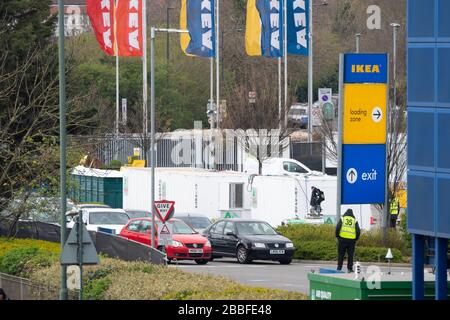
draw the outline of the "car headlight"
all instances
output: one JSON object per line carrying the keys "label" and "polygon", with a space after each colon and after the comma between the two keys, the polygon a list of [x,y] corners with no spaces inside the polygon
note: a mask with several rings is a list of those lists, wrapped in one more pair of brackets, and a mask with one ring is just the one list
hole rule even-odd
{"label": "car headlight", "polygon": [[206,247],[211,247],[211,244],[209,240],[208,239],[204,245]]}
{"label": "car headlight", "polygon": [[295,245],[291,242],[287,242],[289,243],[286,243],[286,248],[293,248],[294,246]]}
{"label": "car headlight", "polygon": [[263,243],[254,243],[254,247],[257,248],[264,248],[267,246]]}
{"label": "car headlight", "polygon": [[175,240],[171,240],[169,243],[170,246],[175,247],[183,247],[183,244],[180,242]]}

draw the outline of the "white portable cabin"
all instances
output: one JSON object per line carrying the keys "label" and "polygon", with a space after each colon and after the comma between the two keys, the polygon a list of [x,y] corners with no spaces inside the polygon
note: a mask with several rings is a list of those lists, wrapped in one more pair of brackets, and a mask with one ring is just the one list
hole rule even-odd
{"label": "white portable cabin", "polygon": [[[184,168],[155,168],[155,200],[174,200],[176,212],[203,214],[212,219],[218,219],[224,217],[251,218],[265,220],[275,227],[280,225],[284,220],[296,218],[301,219],[306,219],[309,212],[312,185],[323,191],[325,195],[325,200],[322,205],[324,216],[334,217],[336,213],[336,195],[337,181],[336,177],[317,174],[309,174],[294,176],[283,175],[271,176],[248,175],[244,173],[230,172],[217,172],[200,169]],[[123,184],[123,204],[125,209],[145,210],[150,211],[151,170],[147,168],[135,168],[127,167],[122,169],[124,179]],[[351,207],[362,228],[370,229],[371,214],[371,205],[343,206],[342,212]]]}
{"label": "white portable cabin", "polygon": [[[217,172],[192,168],[155,168],[155,200],[168,200],[175,201],[175,212],[204,214],[211,219],[218,219],[225,216],[245,218],[251,218],[249,199],[239,190],[244,190],[249,175],[236,172]],[[125,209],[145,210],[150,212],[151,172],[150,168],[132,168],[128,167],[122,169],[124,176],[124,189],[123,196]]]}

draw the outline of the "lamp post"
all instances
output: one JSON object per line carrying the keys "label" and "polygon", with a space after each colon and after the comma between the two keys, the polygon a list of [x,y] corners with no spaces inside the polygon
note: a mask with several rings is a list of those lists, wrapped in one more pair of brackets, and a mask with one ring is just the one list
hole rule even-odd
{"label": "lamp post", "polygon": [[[397,33],[398,29],[401,25],[397,23],[391,23],[390,26],[393,27],[393,105],[392,109],[395,115],[396,115],[396,102],[397,104],[396,97],[396,84],[397,79],[396,75],[397,59]],[[394,119],[394,130],[395,128],[396,117],[394,116],[393,121]]]}
{"label": "lamp post", "polygon": [[[60,211],[61,209],[60,218],[61,227],[60,238],[61,252],[63,250],[66,239],[66,209],[67,205],[66,168],[67,163],[66,158],[66,92],[65,88],[66,84],[65,75],[65,53],[64,49],[65,45],[64,6],[63,0],[58,0],[58,8],[59,48],[59,102],[60,124]],[[67,281],[67,268],[61,264],[60,285],[60,300],[68,300]]]}
{"label": "lamp post", "polygon": [[308,142],[311,143],[312,141],[312,117],[313,97],[314,99],[313,90],[313,7],[318,6],[324,6],[328,5],[327,0],[322,0],[320,4],[312,4],[312,0],[310,0],[311,2],[309,9],[309,42],[308,65]]}
{"label": "lamp post", "polygon": [[361,35],[362,34],[358,33],[355,35],[356,39],[356,53],[359,53],[360,51],[360,41]]}

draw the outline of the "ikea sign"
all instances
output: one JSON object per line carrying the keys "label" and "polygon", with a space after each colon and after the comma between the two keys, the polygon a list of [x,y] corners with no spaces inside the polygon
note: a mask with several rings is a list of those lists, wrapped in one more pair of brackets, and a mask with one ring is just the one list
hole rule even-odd
{"label": "ikea sign", "polygon": [[388,82],[388,54],[346,54],[344,58],[345,62],[345,68],[344,83],[382,83],[384,84]]}

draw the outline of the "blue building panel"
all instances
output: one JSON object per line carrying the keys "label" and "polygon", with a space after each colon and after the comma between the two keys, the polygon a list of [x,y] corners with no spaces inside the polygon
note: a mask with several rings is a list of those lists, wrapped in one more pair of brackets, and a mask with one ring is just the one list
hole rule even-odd
{"label": "blue building panel", "polygon": [[408,108],[408,165],[411,169],[435,172],[435,114],[434,109],[428,108]]}
{"label": "blue building panel", "polygon": [[408,0],[408,18],[409,22],[408,27],[408,37],[410,42],[418,41],[423,42],[429,41],[431,42],[435,41],[435,37],[436,37],[434,20],[435,8],[435,0]]}
{"label": "blue building panel", "polygon": [[437,120],[438,126],[437,133],[438,137],[437,146],[437,171],[443,173],[450,173],[450,109],[438,109],[437,114]]}
{"label": "blue building panel", "polygon": [[438,93],[437,106],[450,108],[450,44],[446,43],[447,44],[438,44],[437,53],[438,58],[437,73],[437,81],[438,79],[437,87]]}
{"label": "blue building panel", "polygon": [[449,17],[450,9],[450,1],[446,0],[438,0],[438,29],[437,34],[439,43],[440,42],[450,42],[450,21]]}
{"label": "blue building panel", "polygon": [[408,102],[411,104],[420,104],[420,106],[434,106],[435,100],[435,44],[427,44],[422,47],[415,44],[409,46],[408,55],[408,84],[407,88],[408,94]]}
{"label": "blue building panel", "polygon": [[410,232],[417,234],[425,235],[435,237],[435,173],[426,173],[415,171],[409,171],[408,174],[408,222],[408,228]]}
{"label": "blue building panel", "polygon": [[437,197],[437,210],[436,233],[437,237],[443,238],[450,239],[450,203],[449,199],[450,193],[450,174],[437,174],[437,188],[438,192]]}
{"label": "blue building panel", "polygon": [[408,229],[413,235],[413,299],[424,299],[423,259],[424,253],[424,236],[431,236],[436,244],[435,256],[436,278],[436,300],[447,300],[447,252],[450,235],[450,74],[450,20],[448,16],[450,12],[450,0],[407,0],[408,42],[407,80],[408,122]]}

